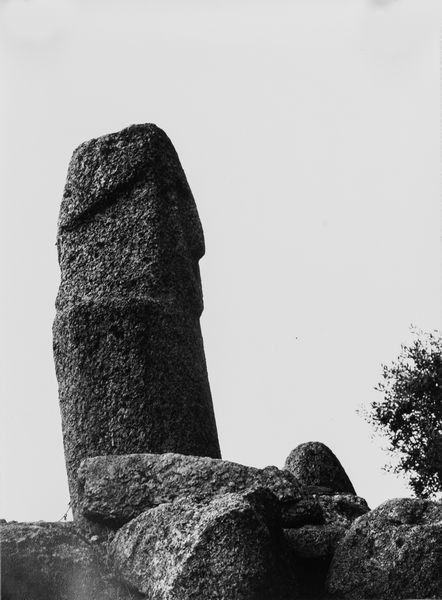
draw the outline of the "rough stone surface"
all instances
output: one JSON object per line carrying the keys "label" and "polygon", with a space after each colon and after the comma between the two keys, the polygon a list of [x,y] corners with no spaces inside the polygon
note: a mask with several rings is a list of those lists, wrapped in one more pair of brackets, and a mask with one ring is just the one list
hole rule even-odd
{"label": "rough stone surface", "polygon": [[109,575],[104,569],[103,558],[98,549],[81,537],[71,523],[8,523],[0,525],[1,557],[1,598],[7,600],[128,600],[130,597],[125,591],[123,587],[111,582]]}
{"label": "rough stone surface", "polygon": [[[291,473],[272,467],[258,469],[223,460],[168,453],[164,454],[137,454],[122,456],[105,456],[86,459],[79,468],[79,486],[80,494],[79,513],[93,521],[118,526],[130,520],[145,510],[166,502],[170,502],[181,498],[192,498],[197,501],[208,501],[216,495],[231,492],[241,492],[254,487],[261,487],[270,490],[279,499],[284,514],[300,501],[303,496],[303,488]],[[312,522],[312,512],[302,508],[302,519],[295,509],[296,525]],[[287,522],[291,524],[290,514]]]}
{"label": "rough stone surface", "polygon": [[266,518],[265,499],[257,502],[257,497],[243,497],[237,494],[226,494],[215,498],[208,503],[197,503],[184,499],[159,506],[143,513],[119,530],[111,544],[110,553],[120,574],[131,588],[153,600],[274,600],[297,597],[293,581],[289,583],[281,573],[278,533],[273,530],[273,521]]}
{"label": "rough stone surface", "polygon": [[407,598],[442,598],[442,503],[405,498],[390,500],[355,521],[338,546],[331,564],[328,580],[328,590],[334,597],[355,600],[362,598],[393,600]]}
{"label": "rough stone surface", "polygon": [[284,529],[287,561],[292,565],[292,569],[297,573],[297,582],[300,596],[303,600],[312,599],[317,600],[325,597],[325,589],[326,577],[333,554],[340,539],[346,531],[345,527],[333,525],[307,525],[294,529]]}
{"label": "rough stone surface", "polygon": [[348,528],[355,519],[369,512],[369,507],[364,498],[351,494],[333,494],[331,495],[319,495],[317,498],[322,511],[323,521],[326,524],[331,524]]}
{"label": "rough stone surface", "polygon": [[65,451],[70,490],[76,514],[77,469],[83,457],[144,452],[171,452],[216,457],[220,454],[199,321],[203,306],[198,262],[205,252],[203,234],[194,200],[174,147],[165,133],[154,125],[133,125],[119,132],[83,143],[73,152],[60,212],[57,244],[61,275],[61,283],[56,302],[57,313],[53,328],[55,365],[58,381]]}
{"label": "rough stone surface", "polygon": [[[351,494],[312,495],[298,504],[305,506],[307,513],[314,514],[317,509],[317,520],[301,526],[284,530],[284,534],[288,560],[293,566],[298,575],[297,579],[301,597],[305,599],[312,598],[324,598],[326,579],[330,563],[339,542],[355,519],[369,510],[367,503],[363,499]],[[311,504],[310,509],[307,509],[307,504]]]}
{"label": "rough stone surface", "polygon": [[337,545],[348,529],[341,525],[325,524],[327,525],[305,525],[299,528],[284,529],[284,535],[288,544],[296,556],[304,558],[318,558],[327,557],[331,559],[335,551]]}
{"label": "rough stone surface", "polygon": [[336,492],[356,494],[352,484],[340,462],[334,454],[327,446],[320,442],[308,442],[299,445],[293,450],[287,458],[285,464],[285,469],[293,473],[301,482],[307,486],[315,486],[324,488]]}
{"label": "rough stone surface", "polygon": [[350,494],[311,494],[311,488],[307,488],[305,496],[295,504],[287,506],[284,512],[285,521],[290,523],[290,528],[295,528],[300,527],[306,524],[313,525],[317,525],[330,524],[345,528],[350,526],[355,519],[369,511],[369,507],[363,498]]}
{"label": "rough stone surface", "polygon": [[287,504],[284,510],[284,518],[285,526],[293,528],[297,528],[307,524],[320,524],[324,523],[324,514],[320,503],[316,497],[312,496],[306,496],[295,503]]}

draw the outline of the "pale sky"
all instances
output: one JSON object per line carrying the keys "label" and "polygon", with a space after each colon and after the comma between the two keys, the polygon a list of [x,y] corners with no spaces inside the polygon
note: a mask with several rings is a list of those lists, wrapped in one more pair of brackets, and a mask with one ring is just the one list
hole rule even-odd
{"label": "pale sky", "polygon": [[201,263],[205,303],[202,324],[209,374],[223,458],[255,466],[282,465],[289,451],[303,441],[319,440],[329,445],[341,460],[359,494],[373,507],[389,497],[410,495],[403,479],[381,470],[388,457],[357,410],[379,396],[373,389],[380,378],[382,363],[395,359],[412,323],[423,329],[441,328],[440,211],[440,27],[442,8],[441,0],[252,0],[140,0],[0,0],[0,74],[1,314],[0,517],[19,520],[58,520],[66,510],[68,499],[51,334],[59,272],[55,245],[58,211],[70,155],[79,142],[137,123],[152,122],[163,128],[174,142],[196,200],[206,237],[206,255]]}

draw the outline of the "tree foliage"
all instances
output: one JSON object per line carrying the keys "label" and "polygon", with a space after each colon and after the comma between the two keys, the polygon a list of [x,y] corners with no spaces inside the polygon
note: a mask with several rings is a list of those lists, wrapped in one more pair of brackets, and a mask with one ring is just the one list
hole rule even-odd
{"label": "tree foliage", "polygon": [[396,464],[389,468],[397,473],[405,473],[409,479],[410,487],[417,496],[425,498],[442,491],[442,335],[438,332],[423,332],[412,328],[413,339],[410,344],[401,346],[401,352],[397,360],[390,365],[382,365],[382,381],[374,388],[383,394],[383,400],[372,402],[367,417],[377,430],[386,435],[389,442],[389,449],[396,457]]}

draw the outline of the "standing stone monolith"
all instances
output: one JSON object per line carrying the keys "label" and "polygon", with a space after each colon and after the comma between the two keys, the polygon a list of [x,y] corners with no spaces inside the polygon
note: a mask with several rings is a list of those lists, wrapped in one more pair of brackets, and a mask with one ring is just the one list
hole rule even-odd
{"label": "standing stone monolith", "polygon": [[56,316],[53,329],[55,366],[58,380],[65,454],[72,505],[76,516],[77,470],[82,459],[100,455],[171,452],[219,458],[220,452],[199,321],[203,308],[201,284],[198,262],[204,253],[203,232],[193,197],[174,147],[165,133],[153,124],[131,126],[119,132],[85,142],[73,152],[60,211],[57,241],[61,280],[56,302]]}

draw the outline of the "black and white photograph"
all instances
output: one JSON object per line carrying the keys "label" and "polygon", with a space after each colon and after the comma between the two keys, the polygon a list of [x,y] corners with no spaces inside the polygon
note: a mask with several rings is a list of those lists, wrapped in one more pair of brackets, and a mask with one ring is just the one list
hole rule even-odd
{"label": "black and white photograph", "polygon": [[0,600],[442,600],[442,93],[442,2],[427,0],[0,0],[0,196],[1,200],[0,449]]}

